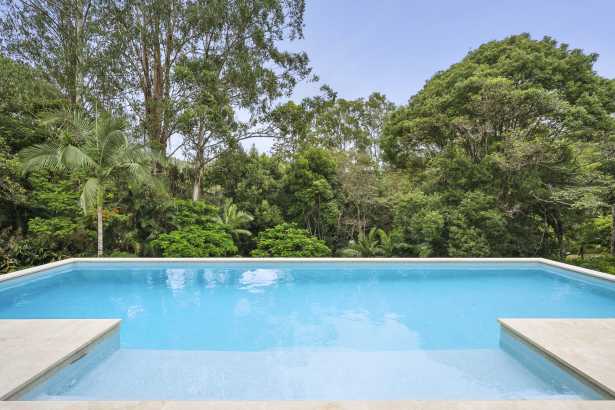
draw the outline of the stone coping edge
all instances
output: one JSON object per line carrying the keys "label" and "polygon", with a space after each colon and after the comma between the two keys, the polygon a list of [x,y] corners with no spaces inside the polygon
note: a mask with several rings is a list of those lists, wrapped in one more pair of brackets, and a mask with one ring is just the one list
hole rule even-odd
{"label": "stone coping edge", "polygon": [[172,263],[176,262],[189,263],[294,263],[299,262],[322,263],[402,263],[524,263],[538,263],[609,281],[615,282],[615,276],[601,272],[543,258],[334,258],[330,257],[322,258],[249,258],[244,257],[210,258],[156,258],[144,257],[124,258],[104,257],[98,258],[94,257],[82,258],[70,258],[1,275],[0,276],[0,283],[9,280],[59,267],[65,266],[75,263],[128,263],[132,262],[149,263]]}
{"label": "stone coping edge", "polygon": [[355,401],[98,401],[84,401],[0,402],[0,410],[31,410],[35,409],[54,410],[537,410],[600,410],[615,409],[615,401],[595,400],[591,401],[561,400],[538,400],[516,401],[511,400],[493,401],[446,401],[442,400],[426,401],[414,400],[372,401],[360,401]]}

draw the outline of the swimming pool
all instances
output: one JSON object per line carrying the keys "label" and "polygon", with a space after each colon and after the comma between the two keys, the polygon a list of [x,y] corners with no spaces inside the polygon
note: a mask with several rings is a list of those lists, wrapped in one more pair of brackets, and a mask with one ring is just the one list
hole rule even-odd
{"label": "swimming pool", "polygon": [[595,393],[549,368],[538,369],[502,342],[497,318],[548,317],[615,317],[615,284],[540,263],[454,263],[286,262],[207,262],[79,262],[0,283],[0,318],[122,318],[120,348],[76,378],[53,391],[39,392],[35,399],[135,399],[270,400],[295,399],[504,399],[599,398]]}

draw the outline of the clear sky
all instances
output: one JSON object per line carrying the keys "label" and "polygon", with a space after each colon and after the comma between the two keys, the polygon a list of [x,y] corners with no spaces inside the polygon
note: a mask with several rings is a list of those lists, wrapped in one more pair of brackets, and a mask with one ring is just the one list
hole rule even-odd
{"label": "clear sky", "polygon": [[[486,42],[525,32],[538,39],[548,35],[575,48],[600,54],[596,69],[598,73],[606,77],[615,78],[615,0],[379,0],[306,0],[305,39],[292,43],[292,49],[307,51],[314,71],[320,78],[320,83],[329,84],[341,97],[350,99],[367,96],[374,91],[380,91],[397,104],[405,103],[411,95],[415,94],[436,71],[445,69],[464,57],[466,53]],[[294,100],[317,94],[319,84],[302,84],[296,89]],[[270,147],[267,141],[256,141],[260,151]]]}

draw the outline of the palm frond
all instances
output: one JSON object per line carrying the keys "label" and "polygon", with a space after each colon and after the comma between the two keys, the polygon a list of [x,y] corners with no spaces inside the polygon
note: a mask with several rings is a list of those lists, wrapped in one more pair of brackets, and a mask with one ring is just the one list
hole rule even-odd
{"label": "palm frond", "polygon": [[246,236],[251,236],[252,234],[249,230],[241,229],[235,229],[234,228],[233,233],[239,236],[243,235]]}
{"label": "palm frond", "polygon": [[61,148],[60,155],[60,159],[62,163],[66,168],[71,169],[75,169],[91,167],[93,168],[97,165],[94,159],[93,159],[85,152],[81,149],[73,145],[67,145]]}
{"label": "palm frond", "polygon": [[64,168],[64,164],[61,160],[61,154],[62,146],[54,143],[50,143],[46,144],[40,144],[24,148],[18,155],[22,163],[22,172],[25,174],[31,171],[41,169],[59,170]]}
{"label": "palm frond", "polygon": [[80,197],[80,204],[85,214],[87,214],[88,210],[91,209],[97,205],[97,195],[99,194],[99,190],[103,188],[98,178],[89,178],[84,185],[82,193]]}

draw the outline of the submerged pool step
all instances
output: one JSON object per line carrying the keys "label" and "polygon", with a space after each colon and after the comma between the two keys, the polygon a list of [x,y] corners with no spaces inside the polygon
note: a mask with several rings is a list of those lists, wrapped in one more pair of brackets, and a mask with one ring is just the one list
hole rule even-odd
{"label": "submerged pool step", "polygon": [[501,399],[531,398],[536,399],[573,399],[586,398],[562,385],[550,384],[534,375],[521,363],[500,349],[386,351],[375,352],[319,349],[295,349],[258,352],[145,350],[121,348],[77,381],[63,388],[58,384],[51,390],[43,391],[32,399],[71,400],[75,398],[105,400],[268,400],[276,399],[293,400],[319,400],[438,399],[474,399],[478,398]]}
{"label": "submerged pool step", "polygon": [[[1,366],[0,379],[0,400],[8,400],[20,398],[55,377],[60,370],[74,368],[80,362],[101,343],[111,341],[119,341],[119,329],[120,321],[116,319],[31,319],[23,320],[0,320],[0,362]],[[119,343],[113,343],[114,347]]]}
{"label": "submerged pool step", "polygon": [[504,331],[508,332],[539,351],[610,397],[615,397],[615,319],[498,319]]}

